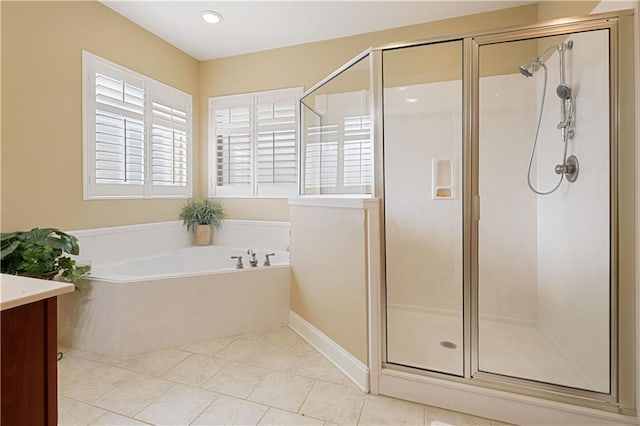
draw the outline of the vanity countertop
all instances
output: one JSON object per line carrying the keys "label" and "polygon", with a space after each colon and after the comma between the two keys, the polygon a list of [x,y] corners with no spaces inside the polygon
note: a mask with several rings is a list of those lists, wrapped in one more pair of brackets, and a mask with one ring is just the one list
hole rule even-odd
{"label": "vanity countertop", "polygon": [[5,310],[30,303],[45,299],[74,291],[74,285],[70,283],[37,279],[13,275],[4,274],[0,274],[0,310]]}

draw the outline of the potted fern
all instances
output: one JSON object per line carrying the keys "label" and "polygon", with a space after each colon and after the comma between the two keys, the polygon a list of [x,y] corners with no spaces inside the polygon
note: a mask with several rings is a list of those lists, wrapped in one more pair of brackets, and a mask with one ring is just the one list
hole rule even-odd
{"label": "potted fern", "polygon": [[180,217],[188,231],[194,232],[196,239],[196,244],[200,246],[210,245],[212,242],[212,228],[219,229],[222,225],[222,221],[226,216],[225,210],[220,200],[216,200],[208,198],[202,198],[200,201],[190,200],[181,208]]}

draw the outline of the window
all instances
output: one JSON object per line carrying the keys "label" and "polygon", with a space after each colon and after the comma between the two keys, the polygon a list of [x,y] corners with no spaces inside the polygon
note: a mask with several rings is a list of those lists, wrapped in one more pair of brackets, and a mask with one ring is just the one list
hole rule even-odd
{"label": "window", "polygon": [[371,197],[374,192],[373,136],[371,103],[372,99],[370,72],[371,59],[367,50],[356,61],[316,86],[301,98],[301,157],[302,168],[300,189],[303,195],[313,195]]}
{"label": "window", "polygon": [[368,194],[372,192],[373,163],[371,118],[366,107],[368,93],[365,91],[314,95],[314,107],[309,107],[303,100],[304,130],[302,149],[304,165],[304,184],[302,190],[305,195]]}
{"label": "window", "polygon": [[86,52],[83,52],[83,133],[84,155],[84,199],[111,198],[180,197],[192,197],[192,96]]}
{"label": "window", "polygon": [[211,137],[210,142],[209,195],[214,196],[263,196],[284,197],[297,194],[298,154],[298,115],[297,100],[302,92],[302,88],[295,88],[256,93],[210,98],[209,104]]}

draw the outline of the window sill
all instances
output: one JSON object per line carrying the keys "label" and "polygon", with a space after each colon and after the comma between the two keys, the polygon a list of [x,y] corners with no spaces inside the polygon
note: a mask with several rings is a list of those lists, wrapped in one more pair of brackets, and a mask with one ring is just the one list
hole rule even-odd
{"label": "window sill", "polygon": [[93,195],[89,196],[84,196],[83,201],[115,200],[142,200],[173,199],[187,199],[192,198],[192,195],[160,195],[146,196],[132,195],[130,196],[126,195]]}
{"label": "window sill", "polygon": [[338,197],[334,196],[304,196],[296,198],[292,198],[288,201],[290,206],[327,207],[332,208],[368,209],[377,207],[379,203],[379,199],[368,196],[357,196],[342,196]]}
{"label": "window sill", "polygon": [[210,198],[227,199],[232,199],[239,200],[237,199],[256,200],[267,200],[271,199],[278,200],[288,200],[295,196],[260,196],[238,195],[209,195]]}

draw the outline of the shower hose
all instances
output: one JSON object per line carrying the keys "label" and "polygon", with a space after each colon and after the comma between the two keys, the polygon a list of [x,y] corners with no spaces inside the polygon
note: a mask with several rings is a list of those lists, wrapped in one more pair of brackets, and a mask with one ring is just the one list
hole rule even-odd
{"label": "shower hose", "polygon": [[[560,186],[564,178],[564,174],[561,174],[557,184],[550,191],[540,191],[535,188],[531,182],[531,172],[539,135],[544,108],[546,95],[548,74],[547,66],[543,63],[540,63],[544,71],[544,82],[540,109],[539,111],[536,130],[532,148],[527,173],[527,183],[531,191],[539,195],[548,195],[556,191]],[[566,162],[567,151],[568,145],[568,141],[565,137],[563,141],[564,145],[563,162],[563,166]]]}

